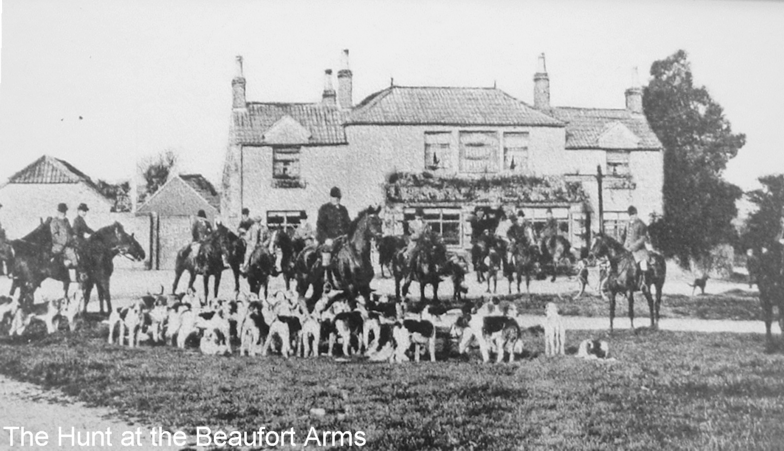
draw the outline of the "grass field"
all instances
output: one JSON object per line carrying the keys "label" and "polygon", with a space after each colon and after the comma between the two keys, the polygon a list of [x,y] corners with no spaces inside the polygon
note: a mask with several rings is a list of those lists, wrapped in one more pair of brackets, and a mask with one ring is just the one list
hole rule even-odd
{"label": "grass field", "polygon": [[[353,360],[344,364],[325,357],[316,360],[265,358],[214,357],[160,346],[131,350],[105,344],[106,326],[92,322],[73,335],[60,332],[49,337],[34,334],[22,339],[0,338],[0,373],[63,391],[89,403],[117,408],[123,415],[153,425],[193,432],[197,426],[253,431],[262,425],[278,431],[293,427],[302,441],[311,426],[319,430],[363,431],[368,439],[365,449],[598,449],[782,449],[784,442],[784,354],[764,352],[764,336],[737,334],[705,334],[659,331],[617,332],[612,338],[596,332],[592,337],[609,339],[615,362],[584,361],[573,357],[545,358],[541,336],[526,335],[524,355],[518,364],[480,364],[476,354],[465,360],[439,342],[439,361],[393,365]],[[567,343],[574,346],[590,332],[567,331]],[[323,408],[327,415],[315,417],[308,413],[314,408]]]}

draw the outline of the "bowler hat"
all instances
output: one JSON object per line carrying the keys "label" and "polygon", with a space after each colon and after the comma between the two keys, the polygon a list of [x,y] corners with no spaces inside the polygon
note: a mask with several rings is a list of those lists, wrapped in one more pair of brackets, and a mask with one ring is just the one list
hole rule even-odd
{"label": "bowler hat", "polygon": [[59,203],[57,208],[58,212],[64,213],[67,212],[68,208],[66,204],[64,203]]}
{"label": "bowler hat", "polygon": [[88,206],[84,203],[82,203],[78,206],[77,210],[85,211],[85,212],[89,211],[89,210]]}
{"label": "bowler hat", "polygon": [[241,212],[244,215],[249,215],[249,209],[247,208],[243,208]]}
{"label": "bowler hat", "polygon": [[517,217],[520,218],[525,217],[525,212],[524,214],[523,210],[518,210],[517,213]]}
{"label": "bowler hat", "polygon": [[197,216],[202,218],[206,218],[206,214],[204,210],[199,210],[197,214]]}
{"label": "bowler hat", "polygon": [[342,198],[341,190],[337,187],[332,187],[330,191],[330,197],[341,198]]}
{"label": "bowler hat", "polygon": [[632,206],[631,205],[628,209],[628,214],[631,215],[635,215],[637,214],[637,210],[636,207]]}

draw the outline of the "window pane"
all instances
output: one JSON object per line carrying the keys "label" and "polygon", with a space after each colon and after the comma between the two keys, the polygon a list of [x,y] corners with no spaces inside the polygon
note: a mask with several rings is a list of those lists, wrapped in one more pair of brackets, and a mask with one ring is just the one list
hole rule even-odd
{"label": "window pane", "polygon": [[273,148],[273,178],[283,178],[288,179],[300,177],[300,148]]}

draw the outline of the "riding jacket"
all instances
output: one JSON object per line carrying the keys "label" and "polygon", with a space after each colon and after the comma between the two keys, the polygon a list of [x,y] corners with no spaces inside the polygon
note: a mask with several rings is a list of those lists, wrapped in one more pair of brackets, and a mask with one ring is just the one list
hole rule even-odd
{"label": "riding jacket", "polygon": [[75,237],[80,240],[86,238],[85,234],[93,234],[94,232],[86,223],[85,219],[81,216],[77,215],[74,221],[72,229]]}
{"label": "riding jacket", "polygon": [[73,232],[69,220],[66,218],[54,217],[50,223],[50,229],[52,240],[52,252],[58,254],[62,252],[65,247],[69,244],[73,236]]}
{"label": "riding jacket", "polygon": [[193,223],[191,233],[192,231],[192,237],[194,242],[199,242],[205,239],[213,231],[212,226],[209,221],[205,218],[197,217]]}
{"label": "riding jacket", "polygon": [[248,218],[249,219],[242,219],[239,224],[238,229],[238,231],[240,235],[244,235],[252,226],[254,222],[252,219]]}
{"label": "riding jacket", "polygon": [[544,227],[541,233],[541,238],[549,238],[553,236],[557,236],[559,234],[559,230],[557,220],[554,218],[549,218],[546,222]]}
{"label": "riding jacket", "polygon": [[317,223],[316,238],[319,243],[323,243],[327,239],[334,239],[340,236],[348,233],[349,228],[351,221],[346,207],[340,204],[336,205],[330,202],[322,205],[319,209]]}
{"label": "riding jacket", "polygon": [[527,222],[518,222],[511,225],[507,233],[507,237],[512,241],[516,243],[523,243],[524,245],[528,245],[532,243],[532,232],[530,227]]}
{"label": "riding jacket", "polygon": [[649,239],[648,236],[647,227],[643,221],[638,218],[635,218],[630,220],[628,225],[621,236],[624,243],[624,247],[634,255],[635,261],[647,260],[648,256],[648,251],[646,245]]}
{"label": "riding jacket", "polygon": [[294,233],[294,239],[301,239],[305,241],[313,240],[315,234],[313,228],[309,222],[302,222],[296,229]]}

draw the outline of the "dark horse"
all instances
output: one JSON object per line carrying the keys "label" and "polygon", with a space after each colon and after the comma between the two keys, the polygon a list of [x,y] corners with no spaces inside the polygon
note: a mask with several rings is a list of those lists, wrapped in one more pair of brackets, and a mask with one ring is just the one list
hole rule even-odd
{"label": "dark horse", "polygon": [[[615,298],[618,293],[624,294],[628,299],[631,328],[634,329],[633,321],[634,317],[634,302],[633,293],[638,290],[642,292],[648,302],[652,328],[658,327],[662,290],[666,275],[666,265],[663,256],[657,253],[650,253],[648,274],[646,274],[643,282],[643,275],[631,252],[627,251],[621,244],[610,237],[599,232],[594,238],[589,254],[597,258],[608,258],[610,266],[606,281],[602,285],[609,291],[610,305],[610,330],[613,331],[613,322],[615,314]],[[656,293],[655,302],[651,293],[651,285],[656,286]]]}
{"label": "dark horse", "polygon": [[[6,242],[0,246],[10,258],[6,260],[13,271],[14,279],[11,289],[12,296],[16,288],[20,288],[20,299],[26,302],[32,302],[34,292],[46,278],[52,278],[62,282],[66,297],[71,280],[60,256],[52,258],[51,251],[51,236],[49,226],[52,218],[48,218],[32,232],[21,239]],[[78,276],[83,283],[85,299],[89,300],[90,290],[97,285],[101,301],[106,300],[110,310],[109,280],[113,271],[113,258],[118,255],[124,255],[138,261],[145,259],[145,252],[132,235],[127,234],[121,224],[116,223],[100,229],[80,244],[77,249],[79,261]],[[101,302],[101,312],[103,312],[103,302]]]}
{"label": "dark horse", "polygon": [[387,235],[378,240],[377,247],[379,264],[381,272],[381,277],[385,278],[384,270],[385,266],[389,269],[390,273],[394,272],[392,268],[396,254],[402,249],[406,247],[406,238],[402,236],[392,235]]}
{"label": "dark horse", "polygon": [[[177,254],[175,266],[175,278],[172,288],[172,293],[175,293],[182,273],[187,270],[190,275],[188,287],[192,289],[197,273],[202,276],[205,300],[209,297],[209,277],[214,276],[214,297],[217,298],[222,274],[225,268],[224,263],[224,255],[228,261],[231,256],[236,256],[237,250],[236,242],[240,240],[238,236],[219,223],[215,230],[202,241],[197,255],[192,255],[192,249],[191,244],[186,245]],[[199,271],[196,270],[196,257],[203,262]]]}
{"label": "dark horse", "polygon": [[400,282],[403,278],[407,279],[402,286],[402,295],[407,296],[411,281],[418,281],[420,289],[420,299],[425,302],[425,287],[429,284],[433,289],[433,301],[438,301],[438,288],[443,276],[446,272],[448,261],[446,247],[437,234],[431,232],[420,237],[416,245],[416,260],[413,266],[413,270],[406,257],[404,248],[398,251],[393,261],[393,273],[395,280],[395,291],[396,299],[400,300],[401,290]]}
{"label": "dark horse", "polygon": [[[330,268],[334,276],[335,288],[348,292],[350,299],[355,298],[360,293],[369,302],[371,292],[370,283],[374,275],[370,254],[371,248],[371,240],[381,236],[382,222],[378,215],[380,208],[369,207],[360,213],[350,224],[348,234],[335,239]],[[311,245],[302,250],[296,259],[295,272],[297,279],[297,290],[300,296],[304,297],[309,287],[313,286],[313,292],[308,304],[309,308],[322,296],[325,272],[321,260],[321,255],[316,245]]]}
{"label": "dark horse", "polygon": [[269,243],[265,245],[259,245],[255,248],[250,257],[247,277],[251,292],[258,295],[262,286],[264,290],[265,299],[268,295],[268,284],[270,276],[283,275],[286,283],[286,289],[289,290],[289,281],[293,272],[293,250],[291,237],[281,230],[277,230],[272,233]]}
{"label": "dark horse", "polygon": [[142,247],[135,238],[133,234],[128,235],[120,223],[115,223],[97,230],[79,247],[80,265],[84,271],[85,277],[82,283],[84,298],[84,310],[86,311],[93,286],[97,289],[101,313],[105,313],[103,304],[106,303],[107,312],[112,312],[110,288],[110,279],[114,269],[113,260],[117,255],[127,256],[135,261],[144,261],[145,253]]}
{"label": "dark horse", "polygon": [[779,321],[780,330],[784,333],[784,246],[777,242],[771,242],[758,253],[759,259],[759,264],[756,273],[757,283],[759,288],[760,298],[763,309],[767,341],[769,346],[772,345],[772,335],[771,328],[774,318],[773,309],[774,305],[778,305]]}
{"label": "dark horse", "polygon": [[520,287],[523,277],[525,277],[526,287],[526,292],[530,297],[530,283],[532,276],[539,273],[540,269],[540,254],[538,246],[528,245],[524,243],[516,243],[511,246],[511,262],[506,267],[504,271],[509,283],[508,293],[512,294],[512,282],[516,273],[516,279],[517,293],[522,292]]}
{"label": "dark horse", "polygon": [[540,241],[541,259],[542,264],[545,270],[551,271],[551,282],[555,282],[558,267],[565,259],[571,268],[577,260],[571,251],[571,245],[567,239],[559,234],[554,236],[546,237]]}

